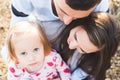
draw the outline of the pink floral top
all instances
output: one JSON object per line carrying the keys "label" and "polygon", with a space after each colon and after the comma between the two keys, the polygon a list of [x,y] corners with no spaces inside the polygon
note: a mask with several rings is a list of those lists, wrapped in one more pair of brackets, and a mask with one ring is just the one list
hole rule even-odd
{"label": "pink floral top", "polygon": [[71,77],[69,68],[66,64],[62,59],[60,55],[58,53],[57,54],[55,50],[52,50],[50,54],[49,55],[45,57],[45,61],[43,66],[39,71],[32,73],[28,73],[25,68],[18,69],[15,65],[16,64],[14,64],[10,62],[8,71],[8,79],[6,80],[50,80],[54,79],[58,77],[60,77],[61,80],[71,80],[70,75]]}

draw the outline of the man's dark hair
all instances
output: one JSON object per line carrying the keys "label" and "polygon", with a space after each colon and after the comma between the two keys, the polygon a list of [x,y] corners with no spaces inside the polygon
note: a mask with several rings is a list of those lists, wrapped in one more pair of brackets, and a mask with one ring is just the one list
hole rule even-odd
{"label": "man's dark hair", "polygon": [[100,0],[65,0],[65,1],[72,9],[79,10],[87,10],[95,6],[95,5],[100,3],[102,1]]}

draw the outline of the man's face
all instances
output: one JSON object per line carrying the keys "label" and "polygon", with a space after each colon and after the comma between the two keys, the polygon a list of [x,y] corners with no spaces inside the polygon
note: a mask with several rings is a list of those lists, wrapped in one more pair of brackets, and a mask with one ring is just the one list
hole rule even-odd
{"label": "man's face", "polygon": [[[82,18],[88,16],[93,10],[96,6],[95,5],[92,9],[91,7],[90,9],[85,11],[81,10],[75,10],[71,8],[66,4],[65,0],[53,0],[53,2],[55,6],[57,14],[61,21],[62,21],[67,25],[68,24],[73,20],[77,19],[78,18]],[[86,6],[87,6],[87,5],[86,4]]]}

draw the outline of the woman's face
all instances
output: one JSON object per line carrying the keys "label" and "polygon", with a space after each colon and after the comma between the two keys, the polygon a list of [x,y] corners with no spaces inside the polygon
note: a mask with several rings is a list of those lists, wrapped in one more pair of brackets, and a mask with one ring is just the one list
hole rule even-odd
{"label": "woman's face", "polygon": [[69,45],[69,48],[72,49],[76,49],[81,53],[90,53],[95,52],[99,50],[90,40],[87,33],[82,27],[78,26],[76,27],[71,30],[68,38],[67,41]]}

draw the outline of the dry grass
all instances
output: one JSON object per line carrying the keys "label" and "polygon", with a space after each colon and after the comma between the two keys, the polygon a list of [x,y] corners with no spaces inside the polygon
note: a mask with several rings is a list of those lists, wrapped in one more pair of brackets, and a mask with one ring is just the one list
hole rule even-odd
{"label": "dry grass", "polygon": [[[10,9],[9,4],[10,1],[8,0],[0,0],[0,51],[1,49],[1,48],[4,43],[5,35],[6,35],[5,32],[6,32],[8,27],[9,27],[10,15],[10,11],[9,7]],[[6,75],[7,71],[6,67],[7,69],[6,65],[2,59],[0,55],[0,80],[6,80]]]}

